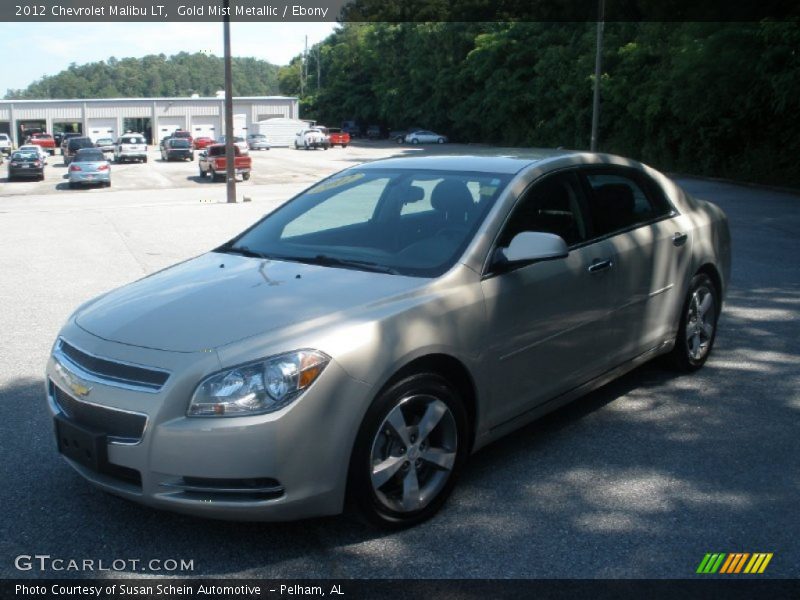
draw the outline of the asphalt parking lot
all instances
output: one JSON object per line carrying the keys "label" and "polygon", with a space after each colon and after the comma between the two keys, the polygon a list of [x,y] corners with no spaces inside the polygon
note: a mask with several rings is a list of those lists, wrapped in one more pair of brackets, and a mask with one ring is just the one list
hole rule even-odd
{"label": "asphalt parking lot", "polygon": [[[51,345],[63,321],[85,299],[212,248],[318,178],[361,161],[407,152],[461,152],[463,147],[412,148],[367,143],[312,153],[281,148],[254,154],[254,178],[237,186],[237,204],[224,204],[225,185],[197,181],[197,163],[161,163],[153,151],[147,164],[113,165],[111,189],[67,190],[59,157],[51,158],[45,182],[0,182],[0,422],[2,478],[0,529],[0,577],[89,576],[93,573],[17,571],[13,558],[24,553],[81,559],[193,559],[194,571],[177,575],[228,577],[583,578],[690,578],[706,552],[774,552],[766,577],[800,577],[800,456],[797,431],[800,396],[800,195],[688,178],[678,180],[692,193],[720,204],[730,218],[734,247],[732,288],[720,324],[715,352],[703,371],[680,377],[651,363],[475,454],[449,502],[437,517],[414,529],[388,535],[341,517],[282,524],[247,524],[210,521],[153,511],[92,489],[57,456],[43,392],[43,369]],[[129,569],[102,577],[126,577],[140,574]]]}

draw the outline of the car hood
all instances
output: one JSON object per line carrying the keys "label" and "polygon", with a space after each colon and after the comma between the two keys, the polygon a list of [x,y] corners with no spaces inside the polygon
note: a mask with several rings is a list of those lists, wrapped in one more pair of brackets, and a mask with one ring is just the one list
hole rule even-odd
{"label": "car hood", "polygon": [[111,292],[90,303],[76,313],[75,321],[83,329],[101,338],[125,344],[169,351],[194,352],[220,347],[242,339],[305,321],[321,318],[331,322],[339,322],[345,311],[349,313],[423,286],[425,279],[291,262],[268,260],[212,252],[164,270]]}

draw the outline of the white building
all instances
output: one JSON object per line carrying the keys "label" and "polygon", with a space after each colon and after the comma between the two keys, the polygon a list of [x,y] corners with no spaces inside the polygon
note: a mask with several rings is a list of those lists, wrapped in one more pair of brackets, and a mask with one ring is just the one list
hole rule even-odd
{"label": "white building", "polygon": [[[0,132],[9,133],[17,146],[24,143],[25,131],[36,128],[52,133],[67,131],[80,132],[94,139],[101,137],[115,137],[126,131],[143,132],[153,144],[177,129],[189,130],[194,137],[205,136],[216,138],[224,133],[224,97],[181,97],[177,98],[136,98],[45,100],[0,100]],[[279,96],[233,97],[234,135],[244,137],[256,122],[272,118],[298,118],[298,98]]]}

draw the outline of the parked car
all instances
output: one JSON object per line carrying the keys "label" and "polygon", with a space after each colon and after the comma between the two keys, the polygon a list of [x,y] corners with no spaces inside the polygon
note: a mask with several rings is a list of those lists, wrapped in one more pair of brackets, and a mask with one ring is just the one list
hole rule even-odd
{"label": "parked car", "polygon": [[[234,146],[238,147],[242,154],[247,154],[249,151],[249,147],[247,141],[243,138],[239,136],[234,136],[233,141]],[[217,143],[225,145],[226,141],[226,135],[221,135]]]}
{"label": "parked car", "polygon": [[329,141],[330,146],[334,146],[338,145],[345,149],[350,143],[350,135],[338,128],[328,128],[327,133]]}
{"label": "parked car", "polygon": [[95,142],[95,147],[99,149],[103,152],[113,153],[115,145],[113,138],[98,138]]}
{"label": "parked car", "polygon": [[366,137],[369,139],[380,139],[381,135],[381,127],[378,125],[368,125],[366,132]]}
{"label": "parked car", "polygon": [[[200,152],[198,160],[199,172],[201,178],[211,175],[212,181],[217,181],[224,180],[226,176],[227,161],[226,158],[226,146],[223,144],[215,144]],[[239,146],[235,144],[233,147],[235,156],[234,159],[235,175],[241,175],[243,180],[247,181],[250,177],[252,165],[252,160],[250,156],[242,152]]]}
{"label": "parked car", "polygon": [[22,152],[33,152],[37,154],[42,162],[46,164],[47,160],[50,155],[45,149],[40,146],[32,144],[26,144],[19,147],[18,150]]}
{"label": "parked car", "polygon": [[60,147],[62,155],[65,154],[67,147],[67,143],[69,139],[80,137],[85,137],[82,133],[72,132],[64,132],[61,137]]}
{"label": "parked car", "polygon": [[361,136],[361,129],[359,125],[354,121],[350,120],[351,121],[343,121],[341,129],[345,132],[349,134],[351,138],[357,138]]}
{"label": "parked car", "polygon": [[191,143],[188,139],[182,138],[171,138],[164,143],[161,149],[161,157],[163,161],[180,160],[185,160],[194,161],[194,154]]}
{"label": "parked car", "polygon": [[4,133],[0,133],[0,153],[7,155],[10,155],[13,149],[13,144],[11,139],[9,135]]}
{"label": "parked car", "polygon": [[132,161],[136,161],[147,162],[147,143],[145,138],[142,134],[136,133],[126,133],[118,138],[114,147],[114,159],[117,163]]}
{"label": "parked car", "polygon": [[405,142],[405,136],[412,132],[409,130],[393,130],[389,132],[389,139],[396,142],[396,143],[401,144]]}
{"label": "parked car", "polygon": [[83,148],[77,151],[72,160],[68,170],[68,179],[70,188],[75,188],[81,185],[96,184],[100,184],[107,187],[111,186],[110,164],[103,153],[98,148]]}
{"label": "parked car", "polygon": [[206,148],[212,144],[216,143],[214,139],[206,136],[198,137],[193,139],[193,146],[195,150],[200,150]]}
{"label": "parked car", "polygon": [[296,134],[294,144],[295,149],[303,148],[307,150],[311,149],[322,148],[326,151],[330,146],[330,142],[323,132],[317,128],[310,128],[306,129],[302,129]]}
{"label": "parked car", "polygon": [[89,148],[94,149],[94,142],[88,137],[71,137],[66,140],[65,147],[62,153],[63,155],[63,163],[68,166],[74,158],[75,154],[82,149]]}
{"label": "parked car", "polygon": [[267,140],[266,136],[262,134],[248,134],[247,138],[248,148],[251,150],[270,150],[270,145]]}
{"label": "parked car", "polygon": [[426,143],[435,143],[442,144],[447,142],[447,137],[427,130],[419,130],[407,134],[404,139],[405,143],[415,144]]}
{"label": "parked car", "polygon": [[389,529],[412,525],[432,516],[445,502],[470,454],[512,431],[662,354],[681,372],[699,370],[710,356],[730,275],[730,233],[723,210],[690,196],[662,174],[634,161],[610,155],[563,151],[536,151],[526,157],[428,156],[374,161],[349,168],[305,190],[214,251],[180,263],[85,303],[69,318],[56,339],[45,372],[59,450],[82,477],[110,492],[149,506],[210,517],[244,520],[280,520],[335,514],[347,506]]}
{"label": "parked car", "polygon": [[9,182],[20,178],[43,180],[45,164],[38,151],[24,150],[16,150],[11,155],[8,163],[7,172],[7,177]]}
{"label": "parked car", "polygon": [[177,130],[173,132],[172,137],[178,139],[183,139],[188,140],[191,147],[193,141],[193,137],[189,131],[181,130]]}
{"label": "parked car", "polygon": [[29,143],[40,147],[51,155],[55,154],[56,145],[53,136],[47,133],[36,133],[38,134],[31,135],[29,139]]}

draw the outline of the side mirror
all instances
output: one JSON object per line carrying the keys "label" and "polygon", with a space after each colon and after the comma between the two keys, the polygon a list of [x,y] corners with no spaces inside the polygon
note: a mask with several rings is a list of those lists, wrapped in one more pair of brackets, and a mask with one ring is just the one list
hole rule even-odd
{"label": "side mirror", "polygon": [[508,247],[497,249],[494,259],[495,266],[513,266],[565,258],[570,254],[565,240],[558,235],[542,232],[523,231],[514,236]]}

